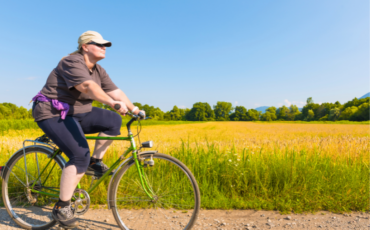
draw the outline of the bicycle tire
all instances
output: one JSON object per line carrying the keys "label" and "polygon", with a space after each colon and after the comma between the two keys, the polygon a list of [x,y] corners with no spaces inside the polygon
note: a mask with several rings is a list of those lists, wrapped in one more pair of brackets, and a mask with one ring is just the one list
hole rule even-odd
{"label": "bicycle tire", "polygon": [[[161,229],[158,225],[158,221],[164,223],[173,229],[183,229],[188,230],[193,227],[198,216],[200,208],[200,195],[199,188],[195,179],[191,172],[184,164],[174,157],[159,153],[148,153],[140,155],[141,163],[152,158],[154,162],[154,167],[148,165],[144,170],[150,188],[154,191],[157,198],[155,202],[151,201],[141,187],[137,168],[133,159],[121,168],[114,180],[111,190],[111,206],[114,217],[120,228],[125,230],[134,229]],[[124,222],[122,217],[127,218]],[[139,194],[139,197],[134,196]]]}
{"label": "bicycle tire", "polygon": [[[25,229],[32,229],[39,230],[48,229],[57,223],[52,217],[51,212],[52,208],[51,203],[54,203],[59,199],[48,196],[35,193],[31,196],[36,197],[36,202],[32,205],[27,196],[25,170],[24,156],[23,149],[21,149],[15,153],[7,163],[3,173],[2,194],[5,207],[8,213],[15,222],[21,227]],[[28,184],[31,185],[37,178],[38,172],[36,164],[32,164],[32,158],[38,158],[40,171],[44,168],[49,159],[53,155],[53,150],[51,149],[40,147],[27,147],[25,150],[26,156],[27,170],[29,179]],[[41,180],[46,179],[48,180],[43,183],[37,182],[35,188],[44,191],[44,190],[59,187],[60,177],[65,164],[64,160],[61,156],[57,155],[52,161],[41,178]],[[49,177],[47,178],[46,177],[49,172]],[[31,153],[37,153],[34,155]]]}

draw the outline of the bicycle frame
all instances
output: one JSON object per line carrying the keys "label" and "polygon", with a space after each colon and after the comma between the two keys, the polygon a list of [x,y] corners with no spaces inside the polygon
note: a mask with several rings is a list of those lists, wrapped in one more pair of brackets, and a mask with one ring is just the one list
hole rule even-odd
{"label": "bicycle frame", "polygon": [[[113,140],[130,141],[131,145],[120,157],[109,169],[109,170],[92,185],[92,183],[90,187],[87,191],[89,194],[94,191],[97,186],[106,178],[107,178],[112,171],[124,161],[127,155],[131,152],[137,168],[142,188],[151,200],[155,200],[155,194],[152,190],[148,184],[147,178],[143,172],[143,167],[140,163],[138,158],[138,154],[134,138],[130,130],[128,137],[110,137],[90,136],[86,136],[86,139],[91,140]],[[39,174],[38,178],[34,182],[31,186],[30,189],[31,192],[45,195],[55,197],[59,197],[59,191],[49,188],[45,188],[48,190],[58,193],[58,194],[41,191],[35,190],[34,187],[37,181],[39,181],[42,187],[43,184],[40,179],[46,169],[50,164],[53,159],[60,153],[60,149],[56,149],[52,155],[50,160],[40,174],[39,164],[37,159],[37,166]],[[26,178],[28,182],[27,167],[25,167],[26,173]],[[50,172],[47,176],[44,182],[45,183],[49,176],[52,170]],[[77,188],[82,188],[78,182]]]}

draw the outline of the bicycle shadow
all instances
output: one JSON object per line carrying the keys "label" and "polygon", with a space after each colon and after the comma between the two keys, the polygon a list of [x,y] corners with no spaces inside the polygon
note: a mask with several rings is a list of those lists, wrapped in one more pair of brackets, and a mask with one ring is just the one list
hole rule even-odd
{"label": "bicycle shadow", "polygon": [[[104,222],[104,220],[96,220],[89,218],[82,217],[76,216],[76,217],[79,221],[79,225],[76,229],[75,227],[74,230],[87,229],[119,229],[117,225],[117,224],[114,223]],[[6,207],[0,207],[0,229],[22,229],[8,214],[5,208]],[[55,230],[59,230],[61,229],[57,223],[56,225],[49,229]],[[27,216],[28,221],[38,221],[40,220],[30,217],[32,216]],[[49,218],[49,214],[51,213],[51,209],[50,209],[50,213],[44,212],[42,216],[47,217]]]}
{"label": "bicycle shadow", "polygon": [[104,220],[95,220],[88,218],[81,217],[83,218],[81,218],[77,216],[76,218],[79,220],[79,226],[74,230],[81,229],[87,229],[85,228],[94,229],[120,229],[116,223],[115,224],[115,220],[114,223],[105,222]]}

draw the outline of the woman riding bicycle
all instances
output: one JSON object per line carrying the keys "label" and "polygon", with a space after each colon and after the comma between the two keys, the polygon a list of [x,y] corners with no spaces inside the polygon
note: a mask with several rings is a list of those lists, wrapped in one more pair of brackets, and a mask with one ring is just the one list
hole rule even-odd
{"label": "woman riding bicycle", "polygon": [[104,40],[100,34],[94,31],[87,31],[78,38],[78,50],[61,60],[57,66],[50,74],[43,88],[33,99],[33,116],[38,125],[45,133],[67,156],[69,160],[62,172],[59,201],[55,205],[52,212],[53,217],[62,227],[71,228],[78,226],[69,202],[77,185],[84,174],[99,176],[105,173],[109,168],[101,161],[112,140],[96,140],[94,152],[91,158],[89,147],[84,134],[97,133],[101,136],[115,136],[120,135],[121,117],[115,112],[98,108],[92,106],[93,99],[114,108],[117,103],[121,107],[117,112],[123,115],[129,111],[145,116],[145,112],[140,110],[132,104],[125,94],[112,81],[106,72],[97,62],[105,58],[106,47],[111,47],[111,42]]}

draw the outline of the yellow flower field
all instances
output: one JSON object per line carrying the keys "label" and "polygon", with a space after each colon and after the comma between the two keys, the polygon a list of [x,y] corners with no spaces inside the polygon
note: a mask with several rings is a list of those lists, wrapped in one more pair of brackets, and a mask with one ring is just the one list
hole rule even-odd
{"label": "yellow flower field", "polygon": [[[259,152],[262,147],[266,153],[277,149],[282,152],[289,150],[294,150],[298,151],[303,150],[310,152],[319,152],[323,154],[329,154],[334,157],[346,155],[356,156],[369,153],[370,147],[370,130],[368,125],[349,125],[341,124],[337,125],[327,124],[297,124],[275,123],[233,122],[208,122],[208,123],[177,125],[166,125],[142,126],[141,141],[153,140],[155,145],[154,149],[158,150],[165,153],[170,153],[173,148],[178,148],[183,141],[190,142],[190,147],[201,146],[207,148],[207,144],[214,144],[222,149],[228,149],[234,146],[237,150],[248,149]],[[40,130],[34,130],[10,130],[0,137],[0,151],[2,154],[0,162],[6,160],[5,156],[22,147],[23,140],[28,139],[33,139],[43,134]],[[111,148],[117,150],[128,146],[128,142],[120,142],[116,141]],[[123,127],[121,131],[122,136],[126,135],[127,130]],[[93,150],[93,141],[89,141]],[[136,134],[136,128],[132,131]]]}
{"label": "yellow flower field", "polygon": [[[163,153],[175,156],[185,163],[190,168],[197,179],[202,193],[202,207],[207,208],[232,208],[277,209],[283,211],[304,211],[327,210],[342,212],[354,210],[365,210],[368,202],[369,166],[370,137],[368,125],[344,124],[308,124],[236,122],[208,122],[177,125],[162,125],[142,126],[141,141],[153,140],[155,149]],[[26,139],[33,139],[43,134],[40,130],[7,130],[0,138],[0,165],[4,165],[7,160],[14,152],[22,147],[22,141]],[[129,146],[128,142],[115,141],[103,160],[109,165],[114,162],[113,155],[122,152]],[[104,203],[104,198],[92,198],[95,203]],[[105,189],[104,185],[99,187],[99,193],[104,196]],[[126,135],[127,131],[124,126],[121,130],[122,135]],[[83,183],[89,184],[89,178],[84,178]],[[93,150],[93,141],[88,141]],[[136,127],[132,130],[136,135]]]}

